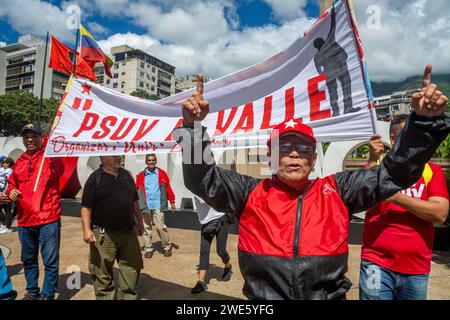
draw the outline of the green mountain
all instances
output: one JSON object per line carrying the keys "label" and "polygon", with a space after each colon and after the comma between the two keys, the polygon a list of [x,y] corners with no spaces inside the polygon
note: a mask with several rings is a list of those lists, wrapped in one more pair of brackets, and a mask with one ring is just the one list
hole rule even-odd
{"label": "green mountain", "polygon": [[[421,87],[422,76],[414,76],[406,79],[406,80],[399,82],[371,82],[374,97],[376,97],[384,95],[388,95],[395,91],[399,91],[403,90],[419,88]],[[450,74],[442,74],[440,75],[432,75],[432,82],[437,84],[440,90],[450,97]]]}

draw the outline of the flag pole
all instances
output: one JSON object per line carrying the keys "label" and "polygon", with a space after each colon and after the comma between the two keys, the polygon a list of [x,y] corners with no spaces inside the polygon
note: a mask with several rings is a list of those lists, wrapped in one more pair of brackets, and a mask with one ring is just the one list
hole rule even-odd
{"label": "flag pole", "polygon": [[73,69],[72,74],[75,78],[76,77],[76,73],[77,57],[79,41],[80,33],[80,28],[78,28],[77,31],[75,46],[74,52],[73,63]]}
{"label": "flag pole", "polygon": [[[76,41],[73,60],[73,70],[71,78],[69,79],[69,83],[71,84],[73,80],[74,77],[76,77],[76,62],[78,42],[80,29],[78,28],[77,32]],[[33,191],[36,192],[38,187],[43,168],[45,160],[45,154],[44,154],[42,159],[40,165]],[[65,96],[61,102],[59,109],[61,109],[65,100]],[[55,118],[52,129],[53,130],[56,125],[57,117],[55,117]],[[68,87],[67,85],[65,94],[67,94],[68,90],[67,91]],[[48,40],[48,33],[47,35],[47,42]],[[42,94],[41,97],[42,99]]]}
{"label": "flag pole", "polygon": [[47,64],[47,58],[49,39],[49,31],[47,31],[46,41],[45,50],[43,67],[42,78],[41,86],[40,99],[40,103],[38,111],[38,115],[37,119],[40,124],[41,119],[41,115],[43,106],[43,94],[44,88],[45,76]]}

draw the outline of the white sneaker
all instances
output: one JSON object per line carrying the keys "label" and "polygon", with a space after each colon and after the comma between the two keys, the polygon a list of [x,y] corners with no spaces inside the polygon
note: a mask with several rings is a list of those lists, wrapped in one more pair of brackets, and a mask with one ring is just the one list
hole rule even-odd
{"label": "white sneaker", "polygon": [[1,225],[0,227],[0,231],[4,230],[6,227],[7,226]]}
{"label": "white sneaker", "polygon": [[0,234],[11,233],[13,232],[13,230],[8,228],[4,226],[2,227],[4,228],[0,229]]}

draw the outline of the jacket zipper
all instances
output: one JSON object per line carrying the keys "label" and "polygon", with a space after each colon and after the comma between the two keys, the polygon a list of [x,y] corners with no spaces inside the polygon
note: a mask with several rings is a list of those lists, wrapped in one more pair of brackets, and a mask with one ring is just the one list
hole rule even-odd
{"label": "jacket zipper", "polygon": [[297,209],[295,229],[294,238],[293,256],[294,266],[294,282],[293,286],[294,290],[294,296],[297,300],[299,298],[299,294],[296,283],[298,278],[299,278],[300,274],[299,270],[297,270],[297,266],[300,264],[299,247],[300,238],[301,232],[302,208],[303,198],[308,192],[312,187],[316,181],[315,179],[304,191],[298,198]]}
{"label": "jacket zipper", "polygon": [[294,254],[294,259],[299,253],[299,243],[300,235],[301,229],[300,231],[301,221],[301,217],[302,205],[303,197],[302,195],[298,197],[297,211],[296,220],[295,231],[294,242],[294,246],[293,250]]}
{"label": "jacket zipper", "polygon": [[299,245],[301,229],[301,218],[303,197],[308,193],[317,180],[316,178],[307,188],[306,188],[300,196],[298,196],[297,210],[296,221],[294,237],[294,246],[293,250],[294,254],[294,258],[299,255]]}

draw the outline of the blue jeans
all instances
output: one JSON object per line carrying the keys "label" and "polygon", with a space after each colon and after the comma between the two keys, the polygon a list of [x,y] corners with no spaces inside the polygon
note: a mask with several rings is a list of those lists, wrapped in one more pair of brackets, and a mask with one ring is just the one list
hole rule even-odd
{"label": "blue jeans", "polygon": [[0,248],[0,300],[14,300],[17,295],[17,292],[13,290],[13,288],[12,283],[8,274],[7,268],[6,268],[4,256],[2,251]]}
{"label": "blue jeans", "polygon": [[[22,247],[21,258],[23,264],[25,276],[27,284],[26,289],[29,295],[35,297],[41,297],[53,299],[58,286],[59,261],[60,235],[61,222],[59,220],[48,224],[30,227],[19,227],[18,229],[20,242]],[[38,259],[39,247],[41,250],[41,255],[44,266],[45,274],[42,291],[42,294],[38,285],[39,272]]]}
{"label": "blue jeans", "polygon": [[416,275],[404,274],[389,270],[369,261],[364,260],[361,262],[359,288],[359,296],[360,300],[426,300],[427,298],[428,274]]}

